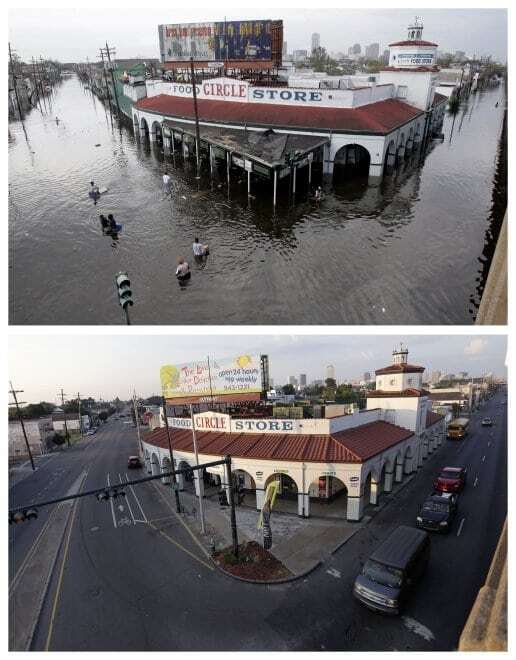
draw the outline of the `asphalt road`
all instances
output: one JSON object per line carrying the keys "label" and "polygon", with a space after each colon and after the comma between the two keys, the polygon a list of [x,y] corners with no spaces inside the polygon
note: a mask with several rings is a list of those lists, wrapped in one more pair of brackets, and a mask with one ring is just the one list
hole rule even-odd
{"label": "asphalt road", "polygon": [[[507,395],[499,393],[473,417],[469,437],[462,442],[449,441],[429,458],[398,495],[329,560],[308,577],[292,583],[272,586],[250,585],[227,578],[214,569],[187,530],[174,515],[172,492],[148,483],[128,490],[126,501],[102,504],[91,498],[77,500],[68,542],[65,538],[33,640],[33,650],[352,650],[356,651],[421,650],[453,650],[478,591],[484,581],[507,511],[507,408],[499,403]],[[460,499],[458,516],[449,535],[433,536],[429,568],[402,617],[382,617],[367,610],[354,600],[350,589],[361,563],[397,524],[414,524],[419,505],[431,489],[433,474],[445,465],[465,465],[468,469],[468,484]],[[113,421],[106,425],[87,448],[77,447],[55,458],[54,471],[62,469],[62,482],[50,488],[63,491],[82,471],[87,470],[84,490],[122,481],[127,475],[126,457],[135,452],[137,443],[133,426]],[[16,528],[14,542],[18,562],[42,520]],[[16,496],[29,495],[39,473],[15,486]],[[496,419],[494,428],[480,428],[480,418],[488,415]]]}

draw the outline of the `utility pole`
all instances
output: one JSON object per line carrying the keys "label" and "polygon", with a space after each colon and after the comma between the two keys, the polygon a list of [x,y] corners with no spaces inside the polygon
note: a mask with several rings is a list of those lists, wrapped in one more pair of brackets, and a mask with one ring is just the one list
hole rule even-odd
{"label": "utility pole", "polygon": [[78,417],[81,440],[83,439],[83,428],[82,424],[81,407],[81,403],[80,394],[78,391],[77,395],[78,405]]}
{"label": "utility pole", "polygon": [[104,73],[104,79],[106,88],[106,92],[109,104],[110,111],[111,113],[111,98],[108,85],[106,72],[106,68],[104,58],[104,51],[101,47],[100,50],[100,55],[102,60],[102,64]]}
{"label": "utility pole", "polygon": [[9,50],[9,55],[11,70],[11,74],[12,76],[15,95],[16,100],[19,113],[20,119],[23,120],[23,116],[19,100],[17,88],[17,77],[15,73],[13,62],[11,47],[9,42],[8,46]]}
{"label": "utility pole", "polygon": [[[13,386],[10,380],[10,392],[13,397],[15,406],[16,406],[18,418],[20,422],[25,442],[33,471],[36,469],[34,463],[29,443],[27,437],[25,428],[19,405],[16,394],[24,391],[22,390],[14,390]],[[21,402],[22,404],[25,402]]]}
{"label": "utility pole", "polygon": [[39,108],[41,112],[43,112],[42,108],[40,90],[39,90],[37,77],[35,64],[34,59],[34,57],[32,57],[32,61],[33,77],[35,90],[37,94],[37,101],[39,104]]}
{"label": "utility pole", "polygon": [[231,509],[231,525],[233,549],[233,554],[237,559],[238,555],[238,544],[236,520],[234,496],[234,490],[232,481],[231,458],[230,456],[226,456],[226,466],[225,464],[226,472],[226,479],[228,483],[229,495],[229,502]]}
{"label": "utility pole", "polygon": [[47,106],[45,93],[44,93],[42,72],[41,71],[40,64],[41,63],[36,60],[36,66],[38,73],[39,81],[41,96],[45,109],[45,112],[47,112]]}
{"label": "utility pole", "polygon": [[[204,487],[202,470],[198,470],[196,475],[198,487],[199,506],[201,523],[201,531],[204,536],[205,533],[205,524],[203,502],[203,493]],[[190,413],[192,428],[192,435],[195,457],[196,465],[199,465],[197,445],[193,409],[192,404],[190,404]]]}
{"label": "utility pole", "polygon": [[65,437],[67,441],[68,446],[70,447],[69,433],[68,432],[66,418],[66,413],[64,409],[64,395],[62,387],[60,392],[61,396],[61,400],[63,411],[64,419]]}
{"label": "utility pole", "polygon": [[143,446],[141,441],[140,430],[138,413],[137,406],[137,399],[135,390],[133,390],[133,405],[135,417],[135,421],[137,430],[138,441],[139,441],[141,455],[143,456]]}
{"label": "utility pole", "polygon": [[[171,442],[166,405],[166,401],[164,396],[162,396],[163,413],[167,435],[168,444],[169,448],[169,452],[172,470],[175,470],[175,467]],[[176,476],[177,475],[173,474],[172,479],[173,488],[175,492],[176,506],[177,513],[181,513],[181,508],[180,504],[178,486]]]}
{"label": "utility pole", "polygon": [[111,54],[116,55],[116,49],[109,47],[106,40],[106,47],[104,51],[107,57],[112,81],[113,87],[117,108],[119,119],[120,117],[120,109],[118,97],[114,78],[112,62],[111,61]]}
{"label": "utility pole", "polygon": [[199,122],[197,100],[196,86],[194,68],[194,62],[193,57],[190,58],[191,74],[191,80],[193,96],[194,106],[195,121],[196,137],[196,156],[197,174],[196,178],[200,180],[200,141]]}

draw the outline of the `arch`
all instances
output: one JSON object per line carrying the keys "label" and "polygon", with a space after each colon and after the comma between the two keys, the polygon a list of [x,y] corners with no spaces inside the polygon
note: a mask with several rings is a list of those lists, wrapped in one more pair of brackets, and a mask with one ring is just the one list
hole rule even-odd
{"label": "arch", "polygon": [[408,445],[405,449],[404,453],[403,462],[403,470],[404,474],[410,474],[413,470],[412,465],[414,454],[412,446]]}
{"label": "arch", "polygon": [[[162,460],[161,468],[161,472],[163,473],[170,472],[172,468],[172,464],[169,457],[168,456],[164,456]],[[166,485],[170,485],[171,481],[171,477],[169,476],[166,476],[162,477],[161,482]]]}
{"label": "arch", "polygon": [[280,485],[278,493],[278,498],[283,499],[291,499],[296,498],[299,491],[298,485],[293,477],[284,472],[276,472],[268,477],[265,483],[265,490],[270,483],[274,481],[278,481]]}
{"label": "arch", "polygon": [[140,124],[140,133],[143,138],[144,136],[146,140],[150,140],[149,136],[150,134],[148,124],[145,118],[146,117],[141,117]]}
{"label": "arch", "polygon": [[368,177],[371,158],[369,151],[364,147],[358,144],[352,143],[340,147],[335,154],[334,159],[333,180],[335,181],[352,179],[358,177]]}
{"label": "arch", "polygon": [[364,505],[365,506],[371,503],[371,494],[372,470],[370,470],[366,478],[362,480],[362,494]]}
{"label": "arch", "polygon": [[157,121],[153,121],[151,128],[151,132],[154,136],[155,141],[159,144],[162,144],[163,140],[162,128],[161,124]]}
{"label": "arch", "polygon": [[153,476],[156,475],[160,474],[161,470],[160,471],[160,466],[159,455],[155,453],[152,453],[150,462],[151,466],[151,472]]}
{"label": "arch", "polygon": [[348,489],[345,483],[339,478],[335,476],[320,475],[311,482],[308,488],[308,494],[310,501],[310,510],[311,514],[342,518],[347,518]]}
{"label": "arch", "polygon": [[139,122],[138,117],[135,113],[134,115],[133,118],[133,123],[135,126],[139,126]]}
{"label": "arch", "polygon": [[[189,471],[189,472],[182,474],[182,478],[179,482],[179,487],[181,491],[185,491],[190,492],[195,494],[195,488],[194,475],[193,471]],[[190,463],[186,459],[181,459],[178,464],[177,468],[178,470],[187,469],[191,467]]]}
{"label": "arch", "polygon": [[151,474],[151,469],[150,454],[148,449],[145,449],[144,457],[145,465],[146,470],[148,474]]}
{"label": "arch", "polygon": [[256,497],[256,483],[252,475],[244,469],[239,468],[233,470],[232,473],[234,485],[236,489],[236,500],[239,505],[251,506],[255,509],[257,504]]}
{"label": "arch", "polygon": [[396,163],[396,145],[394,139],[391,139],[389,143],[385,154],[384,165],[384,174],[390,174],[394,170]]}

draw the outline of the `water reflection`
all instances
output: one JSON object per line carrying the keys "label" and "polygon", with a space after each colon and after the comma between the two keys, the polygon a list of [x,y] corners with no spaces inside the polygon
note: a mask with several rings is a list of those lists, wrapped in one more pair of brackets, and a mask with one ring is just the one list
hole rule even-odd
{"label": "water reflection", "polygon": [[[162,147],[135,138],[131,127],[121,126],[105,106],[73,78],[59,86],[52,107],[60,122],[32,111],[24,123],[35,155],[28,152],[19,121],[9,124],[10,192],[9,196],[11,273],[10,320],[16,323],[121,323],[113,280],[115,271],[128,270],[135,294],[132,323],[469,323],[472,319],[469,299],[478,284],[478,259],[491,239],[488,231],[495,157],[503,108],[493,108],[500,92],[489,90],[471,99],[466,114],[461,107],[451,144],[453,117],[445,118],[445,143],[435,142],[426,154],[414,153],[377,187],[360,180],[325,185],[325,200],[317,206],[300,180],[295,203],[284,180],[275,212],[270,187],[252,182],[254,199],[248,200],[246,178],[233,175],[228,188],[224,170],[195,180],[195,162],[163,153]],[[193,267],[189,285],[180,291],[174,276],[178,256],[192,261],[192,241],[199,234],[212,250],[204,269]],[[116,241],[100,236],[98,215],[113,213],[124,228]],[[94,208],[86,193],[91,179],[109,189]],[[166,169],[172,178],[172,196],[163,197],[161,176]]]}

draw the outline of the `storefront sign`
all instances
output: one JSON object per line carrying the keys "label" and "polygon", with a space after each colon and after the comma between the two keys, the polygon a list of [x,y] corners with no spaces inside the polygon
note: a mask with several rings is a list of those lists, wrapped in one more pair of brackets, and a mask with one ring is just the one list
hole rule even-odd
{"label": "storefront sign", "polygon": [[207,412],[194,415],[195,428],[198,430],[207,431],[224,431],[229,432],[230,428],[231,420],[229,415],[211,412]]}
{"label": "storefront sign", "polygon": [[239,167],[244,168],[244,159],[238,157],[234,155],[232,157],[233,164],[237,165]]}
{"label": "storefront sign", "polygon": [[432,65],[434,62],[434,53],[406,53],[402,52],[397,54],[397,61],[398,65],[402,66],[419,65]]}
{"label": "storefront sign", "polygon": [[253,171],[253,165],[252,161],[248,160],[245,160],[244,163],[244,167],[246,171],[251,172]]}
{"label": "storefront sign", "polygon": [[351,476],[350,479],[350,483],[352,484],[356,484],[360,481],[360,477],[358,476]]}

